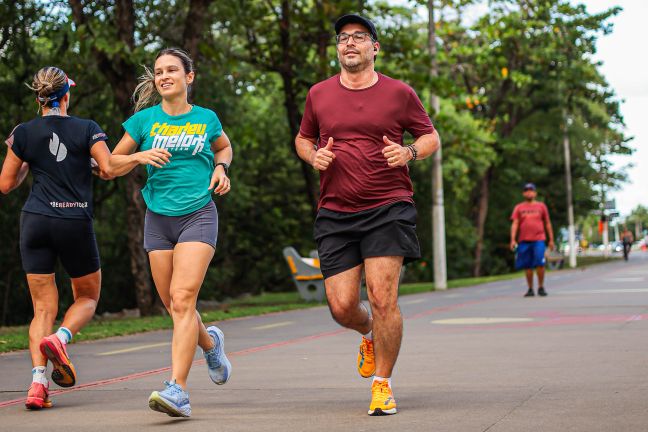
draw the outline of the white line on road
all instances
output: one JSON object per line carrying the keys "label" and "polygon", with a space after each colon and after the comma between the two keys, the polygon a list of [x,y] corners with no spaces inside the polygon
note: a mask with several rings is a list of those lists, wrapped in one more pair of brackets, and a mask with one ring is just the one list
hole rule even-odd
{"label": "white line on road", "polygon": [[265,325],[254,327],[252,327],[252,330],[262,330],[286,326],[291,325],[295,323],[294,321],[284,321],[286,322],[282,322]]}
{"label": "white line on road", "polygon": [[410,300],[405,302],[401,302],[401,304],[406,305],[417,304],[422,303],[426,301],[426,299],[413,299],[415,300]]}
{"label": "white line on road", "polygon": [[151,348],[166,346],[170,345],[172,342],[164,342],[162,343],[158,343],[154,344],[144,345],[134,347],[125,349],[112,351],[101,353],[95,354],[98,356],[103,356],[112,355],[130,352],[142,350],[146,349]]}
{"label": "white line on road", "polygon": [[611,293],[615,294],[620,293],[648,293],[648,288],[627,288],[623,289],[609,289],[587,290],[573,290],[557,292],[557,294],[569,295],[572,294],[607,294]]}
{"label": "white line on road", "polygon": [[607,278],[603,280],[606,282],[640,282],[645,280],[645,278],[641,277],[622,277],[618,278]]}

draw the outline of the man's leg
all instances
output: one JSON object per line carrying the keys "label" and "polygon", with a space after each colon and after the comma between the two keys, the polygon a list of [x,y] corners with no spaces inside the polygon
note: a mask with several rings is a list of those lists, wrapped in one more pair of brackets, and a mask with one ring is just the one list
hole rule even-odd
{"label": "man's leg", "polygon": [[391,387],[391,376],[400,349],[403,329],[402,318],[398,304],[398,289],[400,273],[404,257],[396,256],[365,258],[367,290],[374,320],[373,327],[376,371],[372,385],[372,399],[367,413],[371,416],[397,414],[397,407]]}
{"label": "man's leg", "polygon": [[404,257],[375,257],[365,259],[367,290],[372,310],[374,347],[376,355],[376,376],[387,378],[391,377],[392,371],[399,353],[402,337],[402,318],[398,304],[398,289],[400,273]]}
{"label": "man's leg", "polygon": [[543,296],[543,297],[547,295],[544,287],[545,267],[546,258],[545,257],[546,247],[544,241],[537,241],[534,245],[534,266],[536,269],[538,280],[538,295]]}
{"label": "man's leg", "polygon": [[[525,268],[525,273],[527,284],[529,290],[533,290],[533,280],[534,272],[533,268],[527,268],[526,270]],[[541,282],[539,286],[542,286]]]}
{"label": "man's leg", "polygon": [[355,330],[364,335],[368,333],[372,330],[372,319],[366,308],[360,301],[360,286],[363,265],[359,265],[350,269],[325,279],[325,286],[329,309],[334,320],[339,324],[344,327]]}
{"label": "man's leg", "polygon": [[544,287],[545,268],[544,266],[540,266],[536,268],[536,272],[538,280],[538,286],[540,287]]}

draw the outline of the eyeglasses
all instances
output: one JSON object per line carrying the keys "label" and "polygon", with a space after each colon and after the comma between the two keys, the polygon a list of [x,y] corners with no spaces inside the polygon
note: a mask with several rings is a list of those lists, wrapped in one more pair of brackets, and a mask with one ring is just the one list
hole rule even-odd
{"label": "eyeglasses", "polygon": [[354,42],[358,43],[362,43],[370,39],[373,43],[373,39],[369,33],[365,32],[357,32],[352,34],[342,33],[336,35],[336,40],[337,44],[344,44],[348,43],[349,39],[352,38]]}

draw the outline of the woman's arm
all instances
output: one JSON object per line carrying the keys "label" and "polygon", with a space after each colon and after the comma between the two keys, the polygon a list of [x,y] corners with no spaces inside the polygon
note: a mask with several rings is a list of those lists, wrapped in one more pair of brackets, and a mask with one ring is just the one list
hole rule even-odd
{"label": "woman's arm", "polygon": [[29,170],[29,165],[21,160],[9,147],[7,150],[7,155],[3,164],[2,170],[0,173],[0,192],[7,194],[19,186],[25,179]]}
{"label": "woman's arm", "polygon": [[[211,148],[214,154],[214,164],[225,163],[229,166],[232,163],[233,153],[230,141],[226,133],[223,131],[219,137],[211,143]],[[223,195],[229,192],[231,185],[230,181],[222,165],[217,165],[212,176],[209,188],[211,190],[216,194]]]}
{"label": "woman's arm", "polygon": [[97,141],[92,147],[90,151],[92,157],[97,164],[98,173],[97,173],[100,178],[104,180],[111,180],[115,177],[111,173],[110,161],[111,155],[110,151],[107,146],[105,141]]}
{"label": "woman's arm", "polygon": [[108,171],[109,175],[113,177],[122,176],[128,173],[138,165],[150,165],[159,168],[168,163],[171,155],[166,149],[156,148],[144,151],[133,153],[137,146],[137,144],[131,136],[126,132],[113,151],[109,159],[109,166]]}

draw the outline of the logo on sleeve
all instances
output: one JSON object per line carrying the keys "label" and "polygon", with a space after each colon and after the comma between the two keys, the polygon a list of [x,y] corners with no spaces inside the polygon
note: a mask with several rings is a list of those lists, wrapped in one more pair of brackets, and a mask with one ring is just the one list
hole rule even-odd
{"label": "logo on sleeve", "polygon": [[59,162],[63,161],[67,155],[67,149],[65,145],[60,141],[58,136],[54,133],[53,133],[49,143],[49,148],[51,153],[56,157],[56,161]]}

